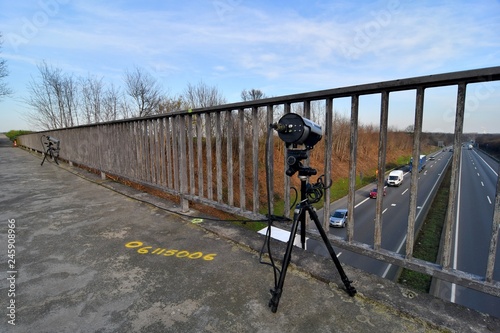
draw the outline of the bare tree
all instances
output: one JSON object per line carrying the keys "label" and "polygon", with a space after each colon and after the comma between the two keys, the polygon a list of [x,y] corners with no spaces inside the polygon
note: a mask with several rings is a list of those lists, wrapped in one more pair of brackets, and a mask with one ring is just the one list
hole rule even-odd
{"label": "bare tree", "polygon": [[86,79],[81,79],[81,90],[82,112],[82,116],[87,124],[95,123],[103,120],[102,119],[101,111],[102,107],[103,92],[104,86],[102,78],[98,78],[89,75]]}
{"label": "bare tree", "polygon": [[336,156],[341,162],[348,158],[348,154],[350,135],[350,120],[347,116],[339,114],[338,112],[334,112],[333,117],[333,126],[332,130],[334,134],[332,144],[332,156]]}
{"label": "bare tree", "polygon": [[413,124],[409,125],[404,129],[404,133],[405,132],[409,134],[413,135],[415,128]]}
{"label": "bare tree", "polygon": [[64,123],[63,127],[68,127],[78,125],[78,91],[79,89],[76,81],[72,75],[67,76],[62,76],[62,93],[61,97],[63,100],[62,107],[60,111],[64,116]]}
{"label": "bare tree", "polygon": [[261,90],[257,89],[252,89],[248,91],[246,89],[242,91],[241,95],[241,99],[244,101],[252,101],[266,98],[267,97]]}
{"label": "bare tree", "polygon": [[[13,92],[11,90],[3,80],[9,75],[5,59],[0,59],[0,99],[1,101],[3,97],[5,97]],[[0,33],[0,50],[1,48],[2,42],[1,37],[2,39],[2,35]]]}
{"label": "bare tree", "polygon": [[134,117],[133,115],[134,113],[130,104],[127,98],[126,94],[122,94],[120,97],[119,105],[121,106],[120,108],[123,118],[129,118]]}
{"label": "bare tree", "polygon": [[[241,92],[241,97],[242,101],[255,101],[261,99],[268,97],[261,90],[257,89],[253,89],[247,90],[246,89]],[[263,135],[268,130],[267,117],[265,116],[260,116],[258,122],[259,120],[259,130],[258,136]],[[246,130],[250,133],[248,133],[248,137],[252,135],[251,131],[252,129],[252,114],[246,112],[245,117]],[[259,108],[258,112],[260,113],[265,112],[265,108]]]}
{"label": "bare tree", "polygon": [[40,74],[39,80],[32,78],[28,85],[29,97],[24,101],[33,108],[33,112],[28,116],[28,120],[36,126],[47,129],[53,129],[73,126],[78,124],[78,87],[73,76],[69,75],[64,75],[60,69],[51,67],[45,62],[38,66]]}
{"label": "bare tree", "polygon": [[159,109],[159,113],[166,113],[178,111],[183,109],[187,109],[188,107],[182,97],[183,96],[178,96],[176,97],[169,97],[163,98],[160,104]]}
{"label": "bare tree", "polygon": [[82,86],[81,90],[82,100],[82,116],[88,124],[93,123],[111,121],[118,119],[120,115],[127,116],[129,112],[124,112],[124,107],[123,97],[119,89],[112,84],[108,86],[103,82],[103,78],[98,78],[91,76],[81,81]]}
{"label": "bare tree", "polygon": [[136,109],[132,111],[132,116],[137,117],[142,117],[154,114],[159,112],[159,105],[161,101],[162,91],[156,79],[144,70],[137,67],[132,71],[127,71],[125,75],[126,91],[129,96],[133,99]]}
{"label": "bare tree", "polygon": [[[186,104],[189,109],[196,108],[203,108],[225,104],[226,104],[226,100],[218,89],[219,88],[213,86],[211,87],[206,84],[201,80],[197,85],[192,85],[190,82],[184,92],[183,98]],[[211,121],[207,121],[208,114],[206,115],[200,115],[198,119],[196,114],[193,119],[194,122],[195,120],[202,119],[205,134],[203,136],[209,137],[214,136],[216,121],[215,117],[208,118]],[[222,118],[220,123],[225,124],[227,119]]]}
{"label": "bare tree", "polygon": [[218,88],[213,86],[211,87],[206,84],[201,80],[196,86],[189,83],[184,93],[184,98],[189,108],[202,108],[221,105],[226,104],[226,100],[221,93]]}
{"label": "bare tree", "polygon": [[120,99],[121,94],[119,90],[112,84],[106,89],[102,100],[102,104],[101,121],[110,121],[118,119],[120,113],[121,107]]}
{"label": "bare tree", "polygon": [[103,82],[103,78],[97,78],[90,75],[88,78],[81,80],[82,109],[83,115],[82,115],[87,123],[93,123],[116,120],[122,113],[124,116],[122,98],[120,90],[112,84],[108,86]]}

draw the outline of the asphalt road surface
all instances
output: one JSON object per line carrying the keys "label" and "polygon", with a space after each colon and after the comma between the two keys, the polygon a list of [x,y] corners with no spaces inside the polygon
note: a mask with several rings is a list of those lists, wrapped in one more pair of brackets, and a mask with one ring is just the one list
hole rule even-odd
{"label": "asphalt road surface", "polygon": [[[453,239],[452,258],[453,268],[482,276],[486,275],[487,260],[492,232],[492,222],[499,163],[480,151],[463,148],[461,162],[457,218],[455,222]],[[449,283],[438,283],[434,295],[453,302],[500,317],[500,298],[485,294]],[[500,252],[497,248],[495,267],[500,267]],[[500,269],[495,269],[494,280],[500,280]]]}

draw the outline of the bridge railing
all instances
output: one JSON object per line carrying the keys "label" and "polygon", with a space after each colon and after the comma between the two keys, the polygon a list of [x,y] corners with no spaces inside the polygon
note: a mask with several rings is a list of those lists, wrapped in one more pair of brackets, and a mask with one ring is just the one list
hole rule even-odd
{"label": "bridge railing", "polygon": [[[153,116],[145,118],[136,118],[36,133],[19,137],[19,145],[42,152],[41,136],[48,135],[58,138],[61,143],[60,157],[67,161],[170,193],[179,197],[182,209],[187,209],[189,201],[205,204],[235,214],[251,218],[262,218],[267,210],[266,189],[263,180],[267,166],[269,174],[274,175],[275,160],[283,161],[284,150],[265,149],[265,134],[270,123],[277,121],[282,114],[298,110],[307,118],[311,117],[312,105],[321,105],[323,118],[319,120],[324,130],[325,156],[331,156],[335,134],[333,129],[334,117],[334,100],[350,98],[350,132],[348,209],[350,213],[346,239],[331,236],[332,243],[338,247],[392,264],[427,274],[437,278],[500,297],[500,282],[493,278],[500,220],[500,181],[497,185],[487,269],[484,277],[454,269],[451,264],[452,230],[457,209],[458,182],[467,85],[475,83],[484,83],[500,80],[500,67],[489,68],[396,80],[285,96]],[[380,121],[377,187],[383,189],[387,149],[389,102],[392,93],[404,91],[414,93],[413,160],[419,159],[426,89],[437,87],[456,87],[455,120],[450,192],[442,246],[442,256],[438,263],[427,262],[413,257],[417,213],[418,169],[413,168],[409,193],[409,211],[406,238],[406,252],[402,254],[382,248],[382,211],[383,196],[378,196],[376,203],[373,244],[363,244],[354,239],[355,216],[354,212],[358,153],[359,104],[361,96],[374,95],[380,98],[379,117]],[[283,195],[285,208],[290,206],[290,178],[283,176],[280,184],[271,176],[273,183],[269,188],[269,197],[274,200],[276,192]],[[332,172],[332,160],[325,157],[324,170],[320,170],[328,180]],[[328,230],[329,209],[324,209],[322,218]],[[329,208],[330,194],[327,190],[324,197],[325,206]],[[269,140],[272,148],[276,139],[271,135]],[[275,209],[272,200],[271,211]]]}

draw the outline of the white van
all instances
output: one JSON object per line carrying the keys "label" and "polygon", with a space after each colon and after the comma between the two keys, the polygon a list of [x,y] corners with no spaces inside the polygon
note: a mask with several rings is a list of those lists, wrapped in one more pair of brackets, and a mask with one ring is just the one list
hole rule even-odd
{"label": "white van", "polygon": [[394,170],[390,172],[387,181],[387,185],[390,186],[399,186],[402,184],[404,176],[404,172],[401,170]]}

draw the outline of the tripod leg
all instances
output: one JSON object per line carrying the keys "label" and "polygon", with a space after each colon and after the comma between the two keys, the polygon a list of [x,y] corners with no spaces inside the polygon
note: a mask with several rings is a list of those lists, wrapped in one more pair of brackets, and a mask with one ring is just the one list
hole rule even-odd
{"label": "tripod leg", "polygon": [[350,296],[354,296],[356,294],[356,290],[352,285],[351,287],[351,282],[346,275],[340,262],[336,255],[336,254],[318,218],[316,211],[311,207],[307,206],[306,208],[309,212],[310,216],[314,221],[317,228],[320,233],[322,239],[327,248],[334,263],[345,286],[347,292]]}
{"label": "tripod leg", "polygon": [[43,165],[47,156],[46,152],[45,154],[44,152],[44,156],[41,163],[41,167]]}
{"label": "tripod leg", "polygon": [[300,217],[305,213],[299,203],[296,208],[294,213],[294,217],[291,230],[289,239],[283,261],[279,280],[278,285],[271,291],[272,297],[269,302],[269,307],[271,307],[271,310],[274,314],[277,310],[278,306],[282,292],[287,270],[289,265],[294,244],[295,236],[297,232],[300,219]]}

